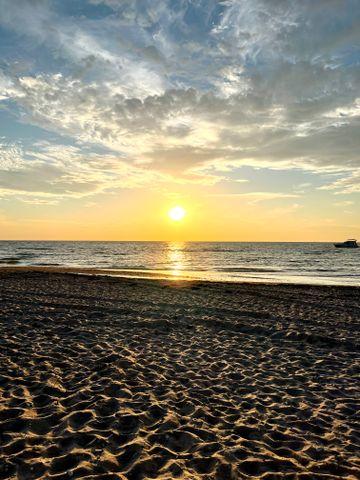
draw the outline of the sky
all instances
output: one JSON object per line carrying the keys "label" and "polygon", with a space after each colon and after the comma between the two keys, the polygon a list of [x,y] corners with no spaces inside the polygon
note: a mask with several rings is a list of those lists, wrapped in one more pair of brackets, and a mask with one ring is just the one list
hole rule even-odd
{"label": "sky", "polygon": [[[331,241],[360,236],[360,0],[74,0],[0,0],[0,239],[292,241]],[[170,222],[166,212],[177,204],[188,211],[182,222]]]}

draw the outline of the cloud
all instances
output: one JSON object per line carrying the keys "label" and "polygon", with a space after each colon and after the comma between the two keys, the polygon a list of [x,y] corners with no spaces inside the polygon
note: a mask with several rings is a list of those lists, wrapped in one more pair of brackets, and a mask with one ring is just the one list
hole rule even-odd
{"label": "cloud", "polygon": [[346,207],[354,205],[354,201],[339,201],[341,202],[336,202],[335,201],[334,206],[341,207]]}
{"label": "cloud", "polygon": [[[276,192],[249,192],[247,193],[225,193],[211,194],[210,196],[216,197],[233,198],[240,198],[248,201],[249,204],[256,204],[260,202],[267,201],[283,199],[288,199],[299,198],[300,195],[296,194],[291,194]],[[291,210],[299,208],[299,204],[291,205]]]}
{"label": "cloud", "polygon": [[[106,21],[98,25],[81,16],[75,21],[72,16],[60,16],[53,7],[51,2],[44,0],[35,1],[21,0],[14,2],[7,0],[0,0],[0,9],[2,13],[0,20],[0,25],[32,40],[39,49],[50,48],[55,58],[63,60],[70,65],[75,76],[84,75],[91,70],[101,72],[100,77],[103,81],[116,75],[118,92],[129,94],[131,92],[139,97],[153,93],[159,93],[164,91],[163,76],[158,74],[144,58],[140,58],[126,48],[126,45],[119,49],[119,42],[116,40],[116,49],[111,46],[111,39],[105,35],[101,28],[103,26],[105,31],[111,31],[114,27]],[[26,23],[22,20],[26,18]]]}
{"label": "cloud", "polygon": [[[0,171],[6,172],[11,171],[17,171],[23,168],[25,164],[23,157],[22,149],[18,145],[7,143],[0,143]],[[1,142],[1,137],[0,141]]]}
{"label": "cloud", "polygon": [[[334,191],[357,192],[360,163],[360,124],[357,28],[359,24],[360,10],[355,0],[311,2],[248,0],[153,2],[149,0],[94,0],[79,3],[79,15],[66,15],[53,3],[45,0],[19,1],[0,0],[1,16],[0,25],[18,37],[20,44],[24,36],[33,58],[51,56],[51,66],[46,62],[34,65],[27,73],[15,71],[6,59],[0,78],[0,102],[24,123],[35,125],[47,131],[59,133],[77,145],[73,148],[43,146],[25,154],[16,145],[4,147],[0,150],[3,188],[50,193],[59,196],[81,196],[108,190],[110,184],[139,185],[150,180],[211,185],[227,177],[230,170],[246,165],[261,168],[308,170],[319,173],[336,172],[342,177],[327,188]],[[95,18],[86,14],[90,3],[93,8],[107,5]],[[112,151],[104,156],[95,153],[98,146]],[[26,177],[32,179],[26,187]]]}
{"label": "cloud", "polygon": [[86,197],[103,192],[112,192],[126,188],[138,188],[160,182],[172,180],[142,168],[126,164],[122,159],[110,154],[101,155],[89,152],[84,154],[79,147],[71,147],[64,145],[54,145],[44,142],[36,145],[31,149],[23,150],[15,146],[6,145],[5,151],[7,155],[4,162],[2,153],[4,146],[0,144],[0,197],[15,197],[29,203],[47,203],[52,204],[58,200],[65,198],[79,198]]}
{"label": "cloud", "polygon": [[335,194],[345,194],[360,193],[360,168],[351,174],[338,179],[330,184],[321,187],[322,190],[333,190]]}
{"label": "cloud", "polygon": [[149,188],[156,188],[160,185],[182,184],[186,183],[202,185],[211,185],[221,180],[220,176],[203,173],[176,176],[150,169],[145,165],[132,165],[124,161],[122,157],[110,153],[106,154],[100,154],[89,151],[85,152],[79,146],[70,146],[45,142],[40,142],[25,150],[16,145],[0,144],[0,198],[13,197],[26,203],[54,205],[64,198],[78,199],[106,192],[112,194],[124,189]]}
{"label": "cloud", "polygon": [[353,114],[339,123],[330,116],[305,114],[303,120],[291,121],[286,117],[286,106],[264,105],[264,99],[259,103],[258,98],[250,95],[243,97],[237,96],[222,100],[209,93],[200,93],[193,89],[185,90],[169,90],[162,95],[149,96],[144,99],[126,97],[117,93],[116,84],[101,85],[96,83],[86,84],[77,79],[65,78],[59,74],[13,79],[10,87],[5,90],[5,94],[13,99],[23,110],[25,120],[52,131],[61,132],[80,141],[106,146],[136,161],[153,162],[157,167],[163,161],[165,171],[175,162],[177,169],[195,167],[215,158],[227,165],[249,164],[266,166],[279,164],[292,168],[320,169],[324,168],[351,169],[359,164],[358,150],[359,146],[358,126],[360,117]]}

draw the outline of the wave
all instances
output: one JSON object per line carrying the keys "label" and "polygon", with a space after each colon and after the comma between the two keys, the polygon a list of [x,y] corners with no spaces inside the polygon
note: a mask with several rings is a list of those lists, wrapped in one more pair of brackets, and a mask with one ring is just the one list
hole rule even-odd
{"label": "wave", "polygon": [[268,272],[273,273],[279,273],[282,271],[281,270],[263,267],[227,267],[223,268],[217,268],[216,271],[229,272],[249,272],[260,273],[264,272],[264,273]]}
{"label": "wave", "polygon": [[333,273],[333,274],[337,271],[333,269],[319,268],[315,268],[309,271],[312,272],[320,272]]}
{"label": "wave", "polygon": [[109,265],[103,266],[99,265],[98,268],[113,269],[119,270],[123,270],[146,271],[155,271],[158,269],[151,267],[147,267],[143,265],[137,266],[139,265],[134,266],[114,265]]}
{"label": "wave", "polygon": [[0,259],[0,264],[10,265],[15,264],[17,264],[21,262],[21,257],[4,257]]}
{"label": "wave", "polygon": [[[179,275],[189,274],[197,278],[209,278],[220,281],[237,281],[250,278],[259,281],[286,280],[290,282],[309,282],[329,284],[334,283],[360,285],[359,265],[360,257],[357,251],[344,252],[326,244],[292,244],[270,244],[248,243],[244,244],[224,243],[187,243],[174,250],[167,243],[99,242],[52,242],[0,242],[0,266],[12,266],[31,265],[61,267],[61,266],[102,269],[110,269],[127,272],[144,272],[144,274]],[[179,253],[178,257],[170,255],[175,252]]]}
{"label": "wave", "polygon": [[351,277],[358,278],[356,277],[360,278],[360,274],[358,273],[341,273],[341,274],[334,273],[330,276],[337,278],[337,277],[342,278]]}
{"label": "wave", "polygon": [[[317,251],[305,252],[307,251],[301,252],[305,255],[328,255],[330,252],[327,250],[323,251],[325,250],[319,250],[321,251]],[[335,248],[333,252],[332,250],[331,253],[335,253]]]}
{"label": "wave", "polygon": [[34,246],[28,247],[30,246],[23,246],[25,247],[18,246],[17,249],[21,250],[25,249],[29,250],[29,249],[37,251],[42,251],[46,252],[47,251],[54,250],[54,248],[53,246],[49,247],[38,246]]}
{"label": "wave", "polygon": [[34,263],[31,265],[36,266],[64,266],[63,264],[57,263],[50,263],[41,262],[37,263]]}
{"label": "wave", "polygon": [[188,253],[186,252],[193,253],[235,253],[243,251],[242,249],[235,249],[237,250],[231,249],[219,249],[215,248],[211,249],[212,248],[198,249],[185,249],[187,248],[180,250],[176,250],[179,251],[183,252]]}

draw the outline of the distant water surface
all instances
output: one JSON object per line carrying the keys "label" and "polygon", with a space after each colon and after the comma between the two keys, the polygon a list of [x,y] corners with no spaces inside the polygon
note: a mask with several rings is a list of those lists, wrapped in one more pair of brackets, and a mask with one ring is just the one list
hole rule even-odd
{"label": "distant water surface", "polygon": [[193,278],[217,281],[253,281],[351,285],[360,285],[360,249],[336,249],[331,243],[294,243],[224,242],[62,242],[40,241],[0,241],[0,265],[25,266],[52,266],[106,269],[114,270],[114,274],[123,276]]}

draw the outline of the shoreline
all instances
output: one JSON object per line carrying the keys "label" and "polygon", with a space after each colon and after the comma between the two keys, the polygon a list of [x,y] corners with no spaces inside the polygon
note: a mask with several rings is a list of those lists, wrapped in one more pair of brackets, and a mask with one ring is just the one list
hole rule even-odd
{"label": "shoreline", "polygon": [[42,272],[91,276],[101,276],[117,278],[156,281],[189,282],[198,282],[214,284],[232,284],[239,285],[243,284],[278,285],[286,285],[314,287],[356,288],[360,290],[360,285],[331,282],[324,283],[320,280],[316,282],[307,281],[286,281],[285,277],[283,281],[276,279],[272,280],[255,277],[238,277],[238,280],[228,279],[222,280],[182,274],[176,274],[164,273],[160,271],[148,271],[129,269],[114,269],[83,267],[49,266],[0,265],[0,272],[18,273],[23,272]]}
{"label": "shoreline", "polygon": [[359,429],[356,420],[360,389],[355,377],[359,368],[360,322],[360,296],[358,287],[313,286],[309,285],[155,280],[94,275],[34,269],[2,269],[0,273],[0,426],[1,435],[0,479],[12,478],[50,480],[86,479],[127,480],[189,478],[196,480],[278,479],[297,480],[336,478],[356,479],[360,468],[356,452]]}

